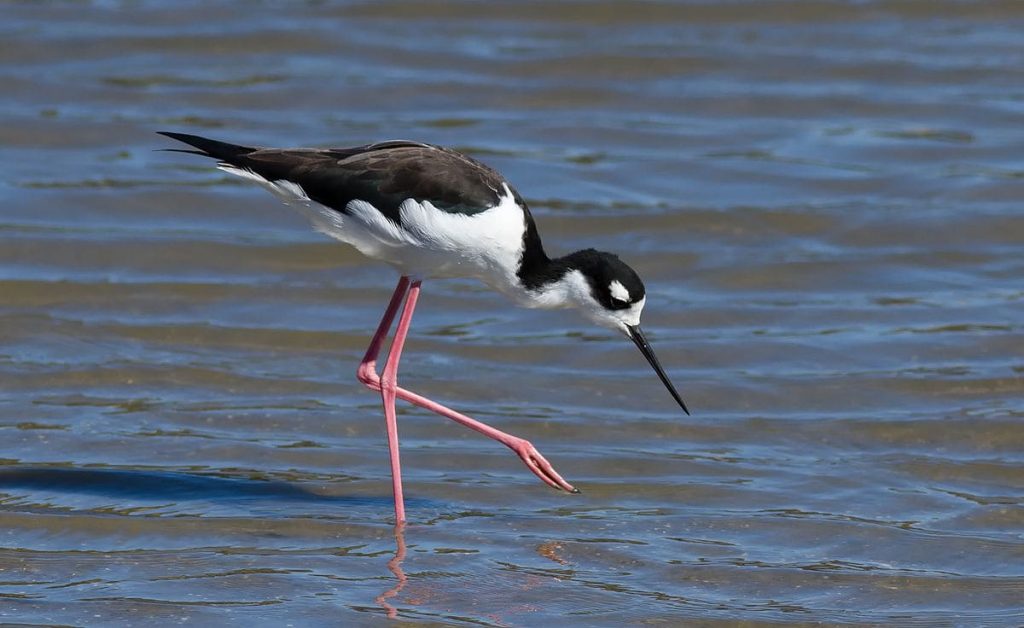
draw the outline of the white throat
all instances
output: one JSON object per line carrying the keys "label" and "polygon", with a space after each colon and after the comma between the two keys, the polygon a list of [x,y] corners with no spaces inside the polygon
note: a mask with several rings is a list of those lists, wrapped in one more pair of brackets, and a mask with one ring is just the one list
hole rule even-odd
{"label": "white throat", "polygon": [[567,308],[577,306],[593,298],[590,295],[590,287],[584,275],[579,270],[570,270],[556,281],[545,284],[536,290],[525,290],[522,295],[521,304],[527,307],[549,309]]}

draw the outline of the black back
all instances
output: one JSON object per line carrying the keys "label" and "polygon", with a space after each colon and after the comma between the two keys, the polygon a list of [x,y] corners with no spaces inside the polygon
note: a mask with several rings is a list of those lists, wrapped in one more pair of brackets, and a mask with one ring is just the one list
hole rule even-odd
{"label": "black back", "polygon": [[[389,141],[348,148],[322,149],[259,149],[226,143],[186,134],[162,132],[160,133],[195,147],[197,151],[183,151],[211,157],[236,167],[249,170],[271,181],[285,180],[298,184],[312,200],[342,213],[350,202],[358,199],[370,203],[397,224],[401,224],[398,206],[406,200],[428,201],[444,212],[472,215],[494,206],[505,193],[502,176],[489,167],[457,151],[433,145],[408,141]],[[527,222],[532,224],[532,218],[518,194],[512,191],[527,215]]]}

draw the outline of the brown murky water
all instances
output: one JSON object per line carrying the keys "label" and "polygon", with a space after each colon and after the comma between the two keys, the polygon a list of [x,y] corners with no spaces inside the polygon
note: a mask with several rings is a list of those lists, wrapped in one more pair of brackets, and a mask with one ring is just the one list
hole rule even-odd
{"label": "brown murky water", "polygon": [[[370,625],[391,614],[414,623],[506,625],[780,622],[999,626],[1024,624],[1024,141],[1024,5],[1018,2],[897,1],[602,3],[0,2],[0,596],[0,620],[41,625]],[[461,147],[502,170],[528,199],[553,253],[591,246],[618,252],[647,278],[646,328],[695,415],[683,417],[631,344],[566,313],[517,310],[472,282],[427,282],[402,367],[405,384],[535,443],[584,494],[574,497],[546,489],[503,447],[449,422],[403,405],[400,416],[410,523],[401,540],[393,536],[387,456],[378,399],[355,382],[354,370],[393,285],[393,273],[318,235],[263,191],[165,149],[159,128],[266,145],[346,145],[399,136]]]}

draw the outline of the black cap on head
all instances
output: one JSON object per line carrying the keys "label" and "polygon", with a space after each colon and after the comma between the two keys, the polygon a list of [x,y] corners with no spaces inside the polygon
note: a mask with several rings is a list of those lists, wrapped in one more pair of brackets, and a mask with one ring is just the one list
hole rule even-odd
{"label": "black cap on head", "polygon": [[585,249],[568,256],[572,268],[579,270],[587,280],[594,299],[606,309],[615,310],[628,308],[645,297],[645,287],[637,273],[614,254],[590,249]]}

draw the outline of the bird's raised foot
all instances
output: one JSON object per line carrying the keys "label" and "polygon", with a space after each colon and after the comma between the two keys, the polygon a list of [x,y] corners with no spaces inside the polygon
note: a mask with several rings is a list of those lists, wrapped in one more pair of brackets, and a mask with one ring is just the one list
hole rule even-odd
{"label": "bird's raised foot", "polygon": [[[469,426],[503,443],[515,452],[535,475],[551,487],[574,494],[582,492],[570,484],[559,475],[550,464],[529,441],[503,433],[402,388],[395,386],[395,393],[398,397]],[[358,380],[367,387],[380,392],[384,384],[375,367],[375,360],[365,360],[360,364],[357,374]]]}
{"label": "bird's raised foot", "polygon": [[524,439],[517,438],[505,444],[517,454],[531,471],[544,482],[553,488],[563,490],[575,494],[580,494],[579,490],[567,482],[555,471],[553,467],[530,442]]}

